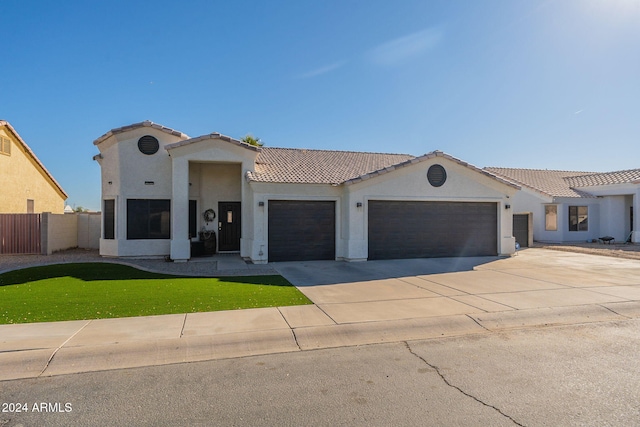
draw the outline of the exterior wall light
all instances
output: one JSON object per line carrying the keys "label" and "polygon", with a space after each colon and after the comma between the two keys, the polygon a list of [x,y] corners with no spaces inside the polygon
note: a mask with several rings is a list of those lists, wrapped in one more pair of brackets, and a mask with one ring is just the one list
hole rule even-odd
{"label": "exterior wall light", "polygon": [[357,202],[356,205],[357,208],[361,208],[362,207],[362,203],[361,202]]}
{"label": "exterior wall light", "polygon": [[505,206],[505,210],[506,208],[507,210],[511,208],[510,204],[506,204]]}
{"label": "exterior wall light", "polygon": [[264,207],[264,201],[259,201],[258,204],[258,206],[263,207]]}

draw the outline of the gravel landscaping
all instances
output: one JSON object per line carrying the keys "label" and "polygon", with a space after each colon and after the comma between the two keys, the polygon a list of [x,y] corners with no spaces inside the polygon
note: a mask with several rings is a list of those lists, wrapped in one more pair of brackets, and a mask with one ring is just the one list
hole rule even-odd
{"label": "gravel landscaping", "polygon": [[0,255],[0,273],[17,269],[43,265],[86,262],[102,262],[122,264],[153,272],[179,275],[209,277],[227,276],[270,275],[278,274],[274,269],[267,265],[255,265],[245,263],[238,254],[220,254],[206,258],[195,258],[188,262],[182,263],[167,262],[162,259],[137,259],[105,258],[100,256],[97,250],[72,249],[54,253],[50,255]]}
{"label": "gravel landscaping", "polygon": [[615,257],[620,258],[640,260],[640,245],[636,244],[618,243],[614,244],[592,243],[586,243],[556,244],[535,242],[532,247],[563,251]]}

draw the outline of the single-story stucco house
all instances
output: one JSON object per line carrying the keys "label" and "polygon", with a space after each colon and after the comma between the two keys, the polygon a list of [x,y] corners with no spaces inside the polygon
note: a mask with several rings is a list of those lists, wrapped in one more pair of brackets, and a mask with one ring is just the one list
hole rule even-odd
{"label": "single-story stucco house", "polygon": [[93,142],[101,152],[93,158],[101,165],[103,226],[99,254],[109,257],[169,257],[175,261],[185,261],[213,245],[219,252],[236,252],[255,263],[295,260],[360,260],[427,257],[509,255],[515,252],[515,240],[512,234],[512,200],[520,188],[517,184],[438,151],[419,156],[396,154],[259,147],[216,133],[191,138],[184,133],[146,121],[111,130]]}
{"label": "single-story stucco house", "polygon": [[487,167],[486,171],[517,184],[522,188],[512,199],[514,218],[523,215],[529,215],[533,240],[543,242],[581,242],[590,241],[604,237],[612,237],[618,242],[640,242],[640,218],[634,215],[634,208],[640,201],[640,169],[627,170],[602,173],[548,170],[518,169]]}

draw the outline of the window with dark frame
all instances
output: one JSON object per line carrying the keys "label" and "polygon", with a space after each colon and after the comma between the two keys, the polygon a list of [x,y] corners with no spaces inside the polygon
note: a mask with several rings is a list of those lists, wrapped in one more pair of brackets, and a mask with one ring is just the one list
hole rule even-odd
{"label": "window with dark frame", "polygon": [[189,200],[189,238],[193,238],[197,237],[197,200]]}
{"label": "window with dark frame", "polygon": [[104,201],[103,212],[103,221],[104,239],[115,239],[115,199],[109,199]]}
{"label": "window with dark frame", "polygon": [[171,213],[171,204],[170,200],[143,199],[127,199],[127,240],[152,239],[170,239]]}
{"label": "window with dark frame", "polygon": [[569,206],[569,231],[588,231],[588,206]]}

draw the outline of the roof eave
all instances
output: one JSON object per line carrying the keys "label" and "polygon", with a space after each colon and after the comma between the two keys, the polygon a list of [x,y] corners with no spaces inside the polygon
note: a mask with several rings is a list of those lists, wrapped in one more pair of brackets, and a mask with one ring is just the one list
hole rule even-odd
{"label": "roof eave", "polygon": [[44,165],[12,126],[10,123],[4,120],[0,120],[0,126],[6,126],[9,130],[20,143],[31,158],[35,161],[37,165],[45,174],[50,180],[56,189],[65,200],[68,199],[68,194],[64,190],[60,184],[56,181],[52,174],[48,171]]}
{"label": "roof eave", "polygon": [[189,139],[189,136],[181,132],[153,122],[147,120],[142,122],[132,124],[117,128],[112,129],[103,135],[96,139],[93,143],[94,145],[98,145],[112,136],[140,128],[147,127],[153,128],[169,134],[175,136],[185,139]]}
{"label": "roof eave", "polygon": [[192,138],[166,145],[165,148],[168,151],[180,147],[193,144],[202,141],[209,139],[216,139],[232,143],[241,147],[247,149],[257,152],[263,151],[260,147],[249,144],[237,139],[218,133],[212,133]]}
{"label": "roof eave", "polygon": [[505,179],[487,171],[479,168],[441,151],[437,150],[402,162],[350,179],[343,182],[346,185],[352,185],[387,173],[399,169],[431,159],[439,157],[445,158],[464,167],[468,168],[472,170],[517,190],[522,188],[518,185]]}

